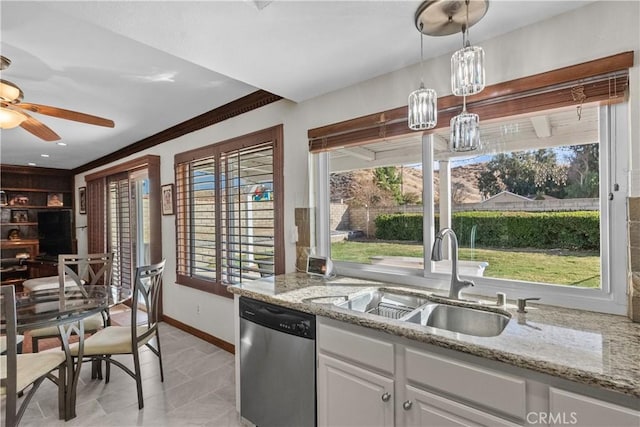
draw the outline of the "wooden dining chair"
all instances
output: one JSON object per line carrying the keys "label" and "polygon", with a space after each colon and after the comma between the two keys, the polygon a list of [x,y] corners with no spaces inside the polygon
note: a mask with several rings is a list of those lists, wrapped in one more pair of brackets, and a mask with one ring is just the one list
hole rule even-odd
{"label": "wooden dining chair", "polygon": [[[113,253],[97,253],[84,256],[72,254],[59,255],[58,266],[57,287],[60,293],[59,301],[64,301],[67,293],[81,289],[83,285],[101,285],[106,286],[111,285],[112,280],[113,258]],[[104,327],[109,323],[108,312],[101,312],[82,320],[84,324],[84,332],[93,333]],[[59,337],[59,332],[55,326],[30,331],[33,352],[39,352],[39,340],[49,338]]]}
{"label": "wooden dining chair", "polygon": [[[139,410],[144,408],[139,349],[146,345],[159,359],[161,381],[164,381],[160,339],[158,328],[159,318],[159,304],[165,260],[159,263],[136,268],[132,301],[131,322],[130,326],[109,326],[97,332],[84,341],[84,357],[106,361],[105,383],[109,383],[110,373],[110,365],[114,364],[123,370],[136,381]],[[121,362],[112,358],[113,355],[131,354],[133,358],[134,370],[130,369]],[[76,346],[71,345],[71,355],[77,356]],[[141,310],[146,312],[146,316],[139,316]],[[152,340],[155,336],[155,347]]]}
{"label": "wooden dining chair", "polygon": [[[13,427],[18,425],[30,401],[42,382],[48,378],[58,385],[58,398],[60,419],[64,419],[66,410],[66,392],[67,388],[66,367],[70,361],[62,350],[54,349],[39,353],[17,354],[17,324],[15,294],[15,286],[1,286],[2,332],[7,340],[6,355],[0,356],[0,394],[6,396],[4,417],[6,427]],[[29,392],[24,395],[22,402],[18,408],[18,394],[23,392],[31,385]],[[57,370],[57,377],[52,373]]]}

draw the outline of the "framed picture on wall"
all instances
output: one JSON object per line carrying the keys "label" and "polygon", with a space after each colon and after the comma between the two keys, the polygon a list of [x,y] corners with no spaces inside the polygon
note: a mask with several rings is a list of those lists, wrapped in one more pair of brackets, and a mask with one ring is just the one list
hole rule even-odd
{"label": "framed picture on wall", "polygon": [[162,215],[174,215],[174,184],[167,184],[161,186],[162,192]]}
{"label": "framed picture on wall", "polygon": [[80,187],[78,191],[79,191],[78,198],[79,213],[82,214],[86,214],[86,187]]}

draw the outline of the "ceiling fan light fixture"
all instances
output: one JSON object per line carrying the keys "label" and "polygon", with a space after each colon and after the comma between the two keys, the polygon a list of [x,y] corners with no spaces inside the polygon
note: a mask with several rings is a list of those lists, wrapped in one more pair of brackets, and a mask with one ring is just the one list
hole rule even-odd
{"label": "ceiling fan light fixture", "polygon": [[0,129],[9,129],[14,128],[18,126],[27,119],[27,116],[20,112],[4,107],[0,107]]}
{"label": "ceiling fan light fixture", "polygon": [[11,103],[16,103],[22,101],[23,95],[21,89],[14,84],[8,81],[0,79],[0,100],[4,102]]}

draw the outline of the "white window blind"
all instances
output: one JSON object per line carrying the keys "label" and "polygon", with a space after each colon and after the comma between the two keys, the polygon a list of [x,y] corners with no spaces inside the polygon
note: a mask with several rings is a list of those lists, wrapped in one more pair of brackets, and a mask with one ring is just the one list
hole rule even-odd
{"label": "white window blind", "polygon": [[278,189],[282,187],[282,177],[274,174],[274,170],[281,170],[281,154],[276,150],[277,142],[272,136],[276,133],[271,130],[202,148],[176,156],[176,226],[177,252],[177,282],[226,296],[225,286],[270,276],[278,272],[278,247],[282,247],[281,219],[277,214],[277,206],[281,206]]}

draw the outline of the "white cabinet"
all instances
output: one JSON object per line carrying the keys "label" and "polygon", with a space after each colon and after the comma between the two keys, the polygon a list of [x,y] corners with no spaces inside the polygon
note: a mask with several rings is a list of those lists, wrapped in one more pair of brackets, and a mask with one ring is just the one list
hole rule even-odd
{"label": "white cabinet", "polygon": [[640,411],[634,410],[574,393],[552,387],[549,388],[549,412],[547,415],[549,426],[573,424],[581,426],[623,426],[636,427],[640,426]]}
{"label": "white cabinet", "polygon": [[463,402],[470,402],[479,407],[485,408],[490,412],[519,420],[524,420],[526,413],[526,379],[489,369],[407,346],[403,346],[404,352],[404,362],[405,382],[420,388],[431,390],[436,393],[452,396]]}
{"label": "white cabinet", "polygon": [[394,380],[384,376],[343,361],[321,354],[319,358],[318,375],[318,423],[319,427],[328,426],[394,426]]}
{"label": "white cabinet", "polygon": [[640,411],[611,403],[618,402],[628,406],[628,400],[615,398],[615,394],[602,391],[602,400],[575,393],[587,387],[564,381],[572,392],[559,389],[542,380],[540,376],[525,369],[516,369],[478,358],[420,343],[359,326],[322,318],[318,324],[318,426],[504,426],[527,425],[629,426],[640,427]]}
{"label": "white cabinet", "polygon": [[406,384],[404,394],[404,400],[402,403],[402,409],[401,424],[407,426],[505,426],[514,427],[518,425],[503,419],[438,395],[407,385]]}

